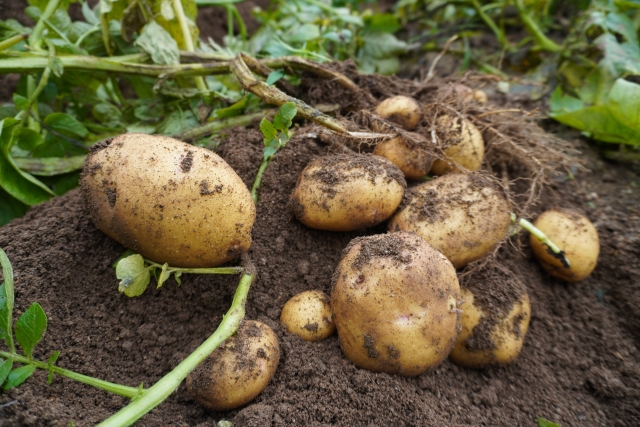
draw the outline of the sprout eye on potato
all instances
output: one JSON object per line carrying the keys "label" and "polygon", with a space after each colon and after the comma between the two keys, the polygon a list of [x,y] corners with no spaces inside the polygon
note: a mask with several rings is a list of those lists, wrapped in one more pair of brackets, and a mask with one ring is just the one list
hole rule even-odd
{"label": "sprout eye on potato", "polygon": [[389,231],[409,231],[417,234],[446,256],[457,269],[482,257],[493,249],[507,236],[510,226],[509,204],[504,194],[487,177],[472,173],[470,174],[449,174],[416,186],[407,191],[401,208],[392,218],[389,223]]}
{"label": "sprout eye on potato", "polygon": [[529,324],[531,312],[529,297],[524,286],[512,272],[504,267],[494,263],[486,266],[464,278],[461,288],[461,294],[464,302],[459,306],[462,311],[461,323],[462,329],[457,342],[449,357],[456,364],[475,369],[487,367],[491,365],[511,363],[520,353]]}
{"label": "sprout eye on potato", "polygon": [[333,314],[331,310],[329,297],[323,292],[316,290],[309,290],[296,295],[286,302],[281,312],[280,321],[284,328],[289,332],[297,335],[306,341],[319,341],[327,338],[335,332],[335,325],[333,321]]}
{"label": "sprout eye on potato", "polygon": [[399,168],[407,179],[417,180],[423,178],[430,170],[432,166],[434,158],[427,149],[427,144],[423,137],[417,134],[411,134],[415,138],[415,143],[410,143],[404,138],[400,136],[385,140],[377,144],[374,148],[373,153],[378,156],[385,157]]}
{"label": "sprout eye on potato", "polygon": [[100,230],[125,246],[158,263],[168,263],[175,267],[212,267],[234,259],[249,249],[251,242],[251,231],[255,218],[255,206],[247,187],[229,165],[213,152],[164,136],[132,133],[119,136],[96,145],[87,159],[81,179],[82,191],[93,221]]}
{"label": "sprout eye on potato", "polygon": [[228,339],[187,376],[186,384],[189,394],[198,402],[209,409],[220,411],[232,409],[243,405],[254,399],[268,384],[275,373],[280,357],[280,350],[277,337],[271,328],[261,322],[246,320],[238,330],[236,334]]}
{"label": "sprout eye on potato", "polygon": [[570,264],[570,268],[565,268],[561,261],[549,253],[547,247],[538,240],[535,236],[531,235],[530,242],[534,254],[544,269],[553,276],[571,282],[579,281],[587,277],[596,267],[600,249],[598,233],[592,223],[585,217],[574,211],[563,209],[552,209],[541,214],[533,224],[563,251]]}
{"label": "sprout eye on potato", "polygon": [[[421,114],[420,106],[416,100],[410,97],[399,95],[384,100],[376,107],[374,111],[377,115],[397,124],[406,130],[412,130],[416,128],[420,122]],[[373,129],[380,132],[380,126],[374,122]]]}
{"label": "sprout eye on potato", "polygon": [[296,218],[308,227],[332,231],[348,231],[362,229],[376,225],[390,217],[400,204],[406,184],[403,174],[398,168],[386,159],[369,154],[339,154],[319,158],[309,164],[301,173],[290,199],[290,205]]}
{"label": "sprout eye on potato", "polygon": [[469,171],[476,171],[480,169],[484,158],[484,141],[480,132],[472,123],[467,120],[446,115],[438,118],[436,122],[439,128],[442,129],[445,136],[445,148],[443,149],[446,159],[436,159],[431,169],[431,174],[440,175],[460,171],[459,166]]}
{"label": "sprout eye on potato", "polygon": [[459,331],[459,311],[456,306],[461,294],[455,269],[445,257],[422,239],[412,233],[391,233],[357,238],[349,244],[334,274],[331,302],[342,351],[356,366],[378,372],[384,372],[410,376],[418,375],[437,365],[446,358],[456,341]]}

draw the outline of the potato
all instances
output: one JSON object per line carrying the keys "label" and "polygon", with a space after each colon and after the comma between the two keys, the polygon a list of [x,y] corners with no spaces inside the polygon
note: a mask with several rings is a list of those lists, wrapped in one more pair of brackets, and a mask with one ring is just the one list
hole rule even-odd
{"label": "potato", "polygon": [[251,401],[266,387],[276,371],[280,356],[280,350],[277,337],[273,331],[266,325],[258,321],[245,320],[235,335],[228,339],[187,376],[186,383],[188,392],[197,402],[210,409],[218,411],[229,410],[243,405]]}
{"label": "potato", "polygon": [[483,104],[487,102],[488,98],[486,94],[483,90],[479,89],[475,90],[465,85],[461,84],[450,85],[444,86],[438,90],[439,93],[446,97],[454,96],[461,99],[465,103],[475,101],[479,103]]}
{"label": "potato", "polygon": [[496,264],[490,264],[466,277],[463,281],[461,291],[463,302],[459,308],[463,311],[461,320],[462,330],[457,342],[449,357],[455,364],[476,369],[498,364],[507,364],[513,361],[520,353],[529,324],[531,312],[529,298],[524,286],[511,271]]}
{"label": "potato", "polygon": [[[376,107],[374,111],[377,115],[397,124],[406,130],[413,130],[418,126],[421,117],[420,106],[416,100],[410,97],[399,95],[384,100]],[[380,131],[374,121],[373,130]]]}
{"label": "potato", "polygon": [[456,341],[459,331],[459,311],[456,306],[461,295],[455,270],[449,261],[429,244],[413,233],[392,233],[355,238],[347,247],[334,275],[331,302],[342,351],[356,366],[378,372],[384,372],[409,376],[418,375],[437,365],[446,358]]}
{"label": "potato", "polygon": [[560,260],[554,257],[548,252],[548,248],[534,236],[530,235],[530,243],[535,256],[546,271],[553,276],[571,282],[575,282],[586,278],[596,267],[600,249],[598,233],[592,223],[585,217],[574,211],[563,209],[552,209],[541,214],[536,220],[534,224],[540,230],[557,246],[563,251],[570,264],[570,268],[565,268]]}
{"label": "potato", "polygon": [[481,167],[484,156],[484,140],[479,130],[469,121],[455,117],[445,115],[438,118],[436,122],[439,127],[446,130],[446,137],[445,144],[451,144],[442,149],[447,160],[437,159],[435,160],[431,169],[431,173],[435,175],[443,175],[449,173],[461,171],[458,165],[469,171],[477,171]]}
{"label": "potato", "polygon": [[427,143],[421,135],[414,134],[417,144],[409,144],[403,137],[399,136],[382,141],[375,146],[373,153],[378,156],[385,157],[398,167],[403,173],[405,178],[417,180],[422,178],[427,175],[432,166],[434,157],[427,151]]}
{"label": "potato", "polygon": [[333,231],[346,231],[362,229],[376,225],[390,217],[400,204],[406,183],[401,171],[387,159],[369,154],[337,154],[316,159],[305,168],[299,178],[290,199],[290,206],[296,218],[308,227]]}
{"label": "potato", "polygon": [[503,192],[484,176],[473,174],[449,174],[416,186],[407,191],[401,208],[392,218],[389,223],[389,231],[411,231],[423,238],[446,256],[457,269],[484,256],[506,237],[510,227],[509,204]]}
{"label": "potato", "polygon": [[316,290],[309,290],[296,295],[287,301],[284,306],[281,313],[280,318],[281,325],[290,333],[296,334],[306,341],[318,341],[326,339],[335,332],[335,325],[333,321],[333,314],[331,310],[329,297],[323,292]]}
{"label": "potato", "polygon": [[81,180],[82,191],[93,221],[100,230],[125,246],[158,263],[167,263],[176,267],[212,267],[234,259],[249,249],[251,242],[251,231],[255,218],[255,206],[247,187],[226,162],[213,152],[165,136],[130,133],[98,143],[87,158]]}

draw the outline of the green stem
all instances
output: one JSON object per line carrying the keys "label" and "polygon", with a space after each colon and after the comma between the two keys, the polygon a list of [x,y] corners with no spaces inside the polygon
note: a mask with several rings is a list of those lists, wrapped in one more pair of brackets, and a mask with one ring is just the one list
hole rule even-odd
{"label": "green stem", "polygon": [[9,48],[29,38],[27,34],[18,34],[0,42],[0,52]]}
{"label": "green stem", "polygon": [[5,297],[5,310],[0,311],[0,315],[4,316],[2,322],[5,326],[5,340],[11,353],[15,353],[15,345],[13,340],[12,327],[13,318],[12,320],[14,304],[14,279],[13,270],[9,259],[3,249],[0,247],[0,265],[2,270],[4,283],[4,295],[0,295]]}
{"label": "green stem", "polygon": [[499,29],[497,25],[489,15],[487,15],[478,1],[479,0],[470,0],[472,5],[480,17],[490,28],[494,33],[499,42],[503,48],[507,50],[511,50],[511,47],[503,31]]}
{"label": "green stem", "polygon": [[31,47],[36,49],[40,46],[42,41],[41,38],[42,33],[45,27],[46,22],[55,12],[58,7],[60,0],[49,0],[45,9],[40,18],[36,24],[31,34],[28,39],[28,43]]}
{"label": "green stem", "polygon": [[[223,275],[238,274],[245,272],[245,268],[236,266],[237,267],[224,267],[202,268],[185,268],[173,267],[169,266],[168,269],[169,273],[179,272],[187,274],[219,274]],[[145,262],[154,267],[162,268],[163,265],[147,259],[145,259]]]}
{"label": "green stem", "polygon": [[527,220],[522,218],[518,219],[515,213],[510,213],[511,221],[517,226],[521,227],[528,231],[550,250],[554,256],[560,260],[566,268],[570,268],[570,262],[566,257],[563,251],[556,245],[539,229],[533,224]]}
{"label": "green stem", "polygon": [[216,133],[235,126],[244,126],[248,125],[254,121],[263,117],[267,114],[275,115],[278,110],[269,110],[266,113],[264,110],[258,112],[214,121],[198,127],[193,128],[181,134],[176,136],[176,138],[185,141],[191,141],[204,136]]}
{"label": "green stem", "polygon": [[[188,26],[188,22],[183,9],[181,0],[173,0],[173,7],[180,25],[181,30],[185,44],[185,49],[189,52],[194,52],[195,49],[192,36]],[[194,78],[196,86],[200,92],[204,93],[208,93],[208,88],[205,81],[203,77],[199,76]]]}
{"label": "green stem", "polygon": [[261,164],[258,171],[251,191],[251,195],[256,205],[258,202],[258,191],[261,186],[262,177],[266,169],[270,163],[273,157],[269,157],[268,159],[264,159]]}
{"label": "green stem", "polygon": [[539,47],[550,52],[556,52],[560,51],[560,46],[546,36],[532,18],[526,11],[522,3],[522,0],[515,0],[515,4],[521,19],[526,29],[535,39]]}
{"label": "green stem", "polygon": [[60,376],[74,380],[97,388],[115,394],[132,399],[145,392],[139,388],[131,387],[113,383],[107,381],[101,380],[81,374],[40,361],[31,359],[31,360],[24,356],[13,353],[0,351],[0,356],[26,365],[32,365],[37,368],[51,372]]}
{"label": "green stem", "polygon": [[[36,102],[34,105],[33,100],[35,99],[34,94],[37,96],[36,91],[37,87],[36,86],[35,76],[29,75],[27,77],[27,91],[29,107],[25,111],[25,115],[22,120],[28,119],[28,128],[39,133],[41,129],[39,123],[39,112],[38,107]],[[45,72],[49,67],[45,68]],[[44,78],[44,72],[43,75]]]}
{"label": "green stem", "polygon": [[246,25],[243,19],[236,6],[232,4],[231,8],[236,20],[238,24],[239,29],[238,27],[239,34],[243,40],[246,40],[248,36]]}
{"label": "green stem", "polygon": [[249,289],[254,278],[253,274],[245,273],[241,278],[231,306],[218,328],[208,339],[173,370],[144,392],[127,406],[98,425],[102,427],[124,427],[132,424],[165,400],[170,395],[174,392],[191,371],[207,358],[216,348],[237,331],[245,315],[245,305]]}

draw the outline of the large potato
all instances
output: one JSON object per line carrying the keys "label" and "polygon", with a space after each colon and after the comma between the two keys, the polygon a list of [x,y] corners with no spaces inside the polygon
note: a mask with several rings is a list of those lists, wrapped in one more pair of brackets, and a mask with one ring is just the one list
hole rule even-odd
{"label": "large potato", "polygon": [[387,159],[369,154],[338,154],[319,158],[311,162],[301,173],[290,199],[290,204],[296,218],[308,227],[333,231],[346,231],[362,229],[376,225],[390,217],[400,204],[406,183],[401,171]]}
{"label": "large potato", "polygon": [[336,328],[333,319],[333,314],[330,305],[330,299],[324,292],[317,290],[308,290],[294,296],[286,302],[281,312],[280,321],[282,326],[290,333],[297,335],[306,341],[318,341],[326,339],[334,333]]}
{"label": "large potato", "polygon": [[415,232],[441,252],[458,268],[482,257],[490,251],[507,236],[510,225],[509,204],[502,191],[492,184],[490,180],[478,174],[449,174],[414,187],[407,191],[402,207],[392,218],[389,223],[389,231],[408,231]]}
{"label": "large potato", "polygon": [[538,217],[534,224],[540,230],[555,244],[563,251],[570,264],[570,268],[565,268],[561,261],[550,254],[547,247],[534,236],[530,235],[530,243],[536,257],[544,269],[553,276],[572,282],[578,281],[587,277],[596,267],[600,249],[598,233],[592,223],[585,217],[574,211],[563,209],[552,209],[545,212]]}
{"label": "large potato", "polygon": [[373,153],[378,156],[385,157],[399,168],[407,179],[417,180],[422,178],[427,175],[432,166],[434,158],[427,149],[427,143],[424,138],[416,134],[411,135],[415,135],[416,143],[410,143],[400,136],[385,140],[377,144],[374,148]]}
{"label": "large potato", "polygon": [[445,129],[446,141],[447,146],[443,149],[446,159],[436,159],[431,169],[431,173],[435,175],[443,175],[449,173],[461,171],[459,166],[469,171],[477,171],[481,167],[484,157],[484,141],[480,132],[472,123],[467,120],[444,115],[437,119],[437,124],[440,128]]}
{"label": "large potato", "polygon": [[524,286],[512,272],[496,264],[491,264],[466,277],[461,288],[463,302],[460,307],[463,312],[461,320],[462,330],[456,344],[449,357],[454,363],[471,368],[482,368],[492,365],[510,363],[519,355],[527,332],[531,313],[529,297]]}
{"label": "large potato", "polygon": [[271,328],[261,322],[246,320],[235,335],[229,338],[188,375],[186,382],[188,392],[199,403],[210,409],[220,411],[232,409],[243,405],[254,399],[268,384],[275,373],[279,362],[280,350],[277,337]]}
{"label": "large potato", "polygon": [[[399,95],[384,100],[375,108],[374,112],[378,115],[392,122],[397,124],[406,130],[412,130],[416,128],[420,122],[421,112],[420,106],[416,100],[410,97]],[[378,125],[374,121],[374,131],[379,129]]]}
{"label": "large potato", "polygon": [[419,375],[429,368],[437,365],[446,358],[456,341],[459,331],[459,311],[457,307],[460,291],[455,269],[445,257],[422,239],[411,233],[392,233],[356,238],[347,247],[334,275],[331,302],[341,347],[346,357],[359,367],[379,372],[385,372],[409,376]]}
{"label": "large potato", "polygon": [[98,144],[87,158],[81,180],[82,191],[93,221],[100,230],[125,246],[158,263],[167,263],[176,267],[212,267],[234,259],[249,249],[251,242],[251,231],[255,218],[255,206],[248,190],[236,173],[216,154],[203,148],[199,148],[168,137],[133,133],[121,135]]}

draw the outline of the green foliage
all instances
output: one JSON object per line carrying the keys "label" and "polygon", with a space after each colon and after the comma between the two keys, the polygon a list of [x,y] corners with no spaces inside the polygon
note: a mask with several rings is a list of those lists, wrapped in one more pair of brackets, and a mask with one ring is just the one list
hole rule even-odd
{"label": "green foliage", "polygon": [[28,358],[32,358],[34,348],[43,339],[47,326],[47,318],[45,312],[39,304],[34,302],[30,306],[19,318],[15,325],[15,337],[17,341],[21,346],[25,354]]}
{"label": "green foliage", "polygon": [[540,417],[537,418],[538,426],[539,427],[561,427],[557,424]]}

